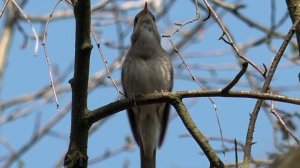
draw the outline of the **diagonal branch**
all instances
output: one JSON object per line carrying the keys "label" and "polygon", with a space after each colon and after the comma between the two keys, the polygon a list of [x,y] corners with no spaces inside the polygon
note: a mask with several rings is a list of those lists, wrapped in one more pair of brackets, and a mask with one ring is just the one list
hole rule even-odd
{"label": "diagonal branch", "polygon": [[[294,23],[298,20],[300,19],[300,1],[298,0],[286,0],[287,5],[290,17],[293,23]],[[298,55],[300,55],[300,49],[299,44],[300,46],[300,27],[298,26],[297,25],[296,31],[296,35],[298,46],[298,53],[299,51]]]}
{"label": "diagonal branch", "polygon": [[[222,29],[223,33],[220,37],[219,39],[221,39],[226,43],[230,45],[235,52],[238,57],[243,60],[247,62],[255,69],[265,78],[264,73],[261,69],[260,67],[259,67],[253,62],[249,59],[242,55],[236,44],[235,44],[233,39],[230,33],[227,29],[226,27],[220,19],[216,12],[214,10],[207,1],[208,0],[203,0],[205,4],[209,11],[212,15],[220,27]],[[227,37],[227,40],[224,38]],[[207,20],[206,18],[205,20]]]}
{"label": "diagonal branch", "polygon": [[[298,27],[300,20],[299,18],[293,25],[287,34],[278,51],[274,58],[271,66],[270,69],[267,74],[262,90],[263,93],[268,91],[269,89],[270,84],[273,78],[275,72],[282,56],[292,37],[295,31],[296,27]],[[243,166],[244,168],[248,168],[250,163],[251,148],[252,144],[254,129],[255,129],[255,125],[263,100],[257,100],[256,104],[251,115],[247,133],[245,148],[244,155]]]}
{"label": "diagonal branch", "polygon": [[242,65],[242,69],[240,71],[236,76],[226,87],[222,89],[223,92],[227,92],[236,85],[242,76],[243,76],[247,69],[248,65],[247,61],[246,63],[245,61]]}
{"label": "diagonal branch", "polygon": [[197,127],[196,125],[189,114],[188,111],[180,98],[176,97],[175,97],[172,104],[176,110],[178,114],[182,120],[185,126],[196,141],[203,151],[210,162],[210,167],[223,168],[225,167],[224,164],[217,155],[214,150],[209,144],[207,139],[206,138],[200,131]]}

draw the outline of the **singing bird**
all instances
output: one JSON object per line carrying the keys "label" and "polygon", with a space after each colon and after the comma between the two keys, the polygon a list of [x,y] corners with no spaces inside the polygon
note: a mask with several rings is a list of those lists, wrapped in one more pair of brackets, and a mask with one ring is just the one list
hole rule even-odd
{"label": "singing bird", "polygon": [[[168,53],[162,48],[160,35],[157,29],[154,16],[149,9],[146,2],[143,10],[140,11],[135,17],[133,31],[131,37],[131,46],[124,60],[122,68],[122,84],[126,97],[132,99],[134,102],[134,96],[156,92],[171,91],[173,86],[173,68]],[[165,103],[159,103],[157,104],[142,105],[131,107],[133,108],[128,109],[128,115],[132,131],[135,139],[140,148],[141,168],[155,168],[156,164],[156,149],[162,144],[165,134],[168,122],[170,107],[170,105]]]}

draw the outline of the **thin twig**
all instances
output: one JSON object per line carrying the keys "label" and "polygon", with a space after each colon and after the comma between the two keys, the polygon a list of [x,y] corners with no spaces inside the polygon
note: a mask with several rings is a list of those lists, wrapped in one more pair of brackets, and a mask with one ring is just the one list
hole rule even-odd
{"label": "thin twig", "polygon": [[[0,136],[0,145],[1,143],[4,147],[6,149],[10,152],[8,153],[12,153],[11,154],[16,152],[16,150],[12,143],[11,142],[11,141],[2,136]],[[3,153],[3,150],[2,151]]]}
{"label": "thin twig", "polygon": [[31,28],[34,35],[36,41],[35,46],[34,54],[36,57],[38,50],[39,38],[37,34],[35,29],[30,20],[26,14],[18,4],[15,0],[11,0],[17,8],[19,11],[27,21]]}
{"label": "thin twig", "polygon": [[0,18],[1,18],[5,10],[7,5],[10,0],[6,0],[0,12]]}
{"label": "thin twig", "polygon": [[248,65],[247,61],[246,63],[245,61],[242,65],[242,69],[240,71],[236,76],[227,86],[222,89],[223,92],[227,92],[235,86],[238,82],[242,76],[243,76],[247,69]]}
{"label": "thin twig", "polygon": [[0,125],[4,124],[5,123],[13,121],[17,119],[19,119],[30,114],[34,111],[47,103],[52,97],[52,95],[46,95],[42,98],[44,99],[39,100],[39,102],[33,102],[32,105],[25,104],[20,106],[15,110],[11,113],[5,116],[2,116],[0,119]]}
{"label": "thin twig", "polygon": [[200,19],[200,15],[197,3],[197,0],[195,0],[195,15],[194,19],[186,21],[187,22],[181,23],[173,23],[177,26],[178,26],[173,32],[168,35],[162,35],[162,37],[166,37],[170,38],[171,37],[178,32],[185,26],[199,20]]}
{"label": "thin twig", "polygon": [[28,35],[21,25],[20,22],[16,22],[16,26],[19,31],[23,36],[24,37],[23,44],[21,46],[22,48],[26,48],[28,45],[29,40],[30,36],[31,35]]}
{"label": "thin twig", "polygon": [[[208,0],[203,0],[209,11],[214,17],[221,29],[222,29],[223,33],[220,37],[219,39],[221,39],[226,43],[230,45],[233,49],[238,57],[247,62],[254,68],[265,78],[263,71],[254,63],[249,59],[243,56],[240,52],[238,48],[235,44],[229,32],[218,16],[217,14],[207,1]],[[227,38],[227,40],[223,37],[226,36]]]}
{"label": "thin twig", "polygon": [[51,70],[52,68],[49,56],[47,54],[46,46],[42,44],[44,49],[44,52],[48,67],[50,80],[51,84],[51,86],[54,96],[56,104],[57,111],[59,111],[59,105],[57,96],[54,83],[53,80],[52,70]]}
{"label": "thin twig", "polygon": [[275,108],[274,102],[272,101],[271,106],[271,108],[270,112],[276,117],[279,122],[280,126],[290,135],[291,135],[293,139],[297,142],[298,145],[300,145],[300,141],[297,137],[287,126],[280,115],[278,113]]}
{"label": "thin twig", "polygon": [[[37,91],[19,96],[2,102],[1,101],[0,106],[3,110],[4,109],[20,104],[21,104],[35,100],[40,99],[44,99],[44,98],[48,99],[49,95],[52,90],[52,88],[50,88],[47,86],[40,89],[37,89]],[[68,92],[70,89],[69,85],[67,85],[59,84],[60,82],[65,80],[68,76],[72,70],[73,66],[73,63],[70,63],[68,67],[62,72],[60,76],[55,79],[54,84],[58,84],[55,91],[59,94],[60,94]]]}
{"label": "thin twig", "polygon": [[57,8],[58,4],[63,0],[57,0],[57,1],[50,14],[46,22],[45,28],[43,36],[43,41],[44,45],[46,42],[46,38],[48,31],[48,27],[49,23],[52,18],[56,8]]}
{"label": "thin twig", "polygon": [[48,67],[50,80],[51,84],[51,86],[54,96],[56,104],[57,111],[59,111],[59,105],[57,96],[55,87],[53,79],[52,70],[52,68],[49,56],[48,57],[46,46],[46,39],[48,30],[48,26],[51,18],[52,18],[54,12],[58,5],[62,0],[58,0],[52,10],[49,16],[49,17],[46,22],[45,30],[43,36],[43,40],[42,45],[44,49],[44,52]]}
{"label": "thin twig", "polygon": [[238,168],[238,154],[237,147],[237,143],[236,139],[234,139],[235,151],[235,158],[236,168]]}
{"label": "thin twig", "polygon": [[[188,72],[192,78],[193,82],[194,80],[202,90],[205,90],[205,88],[198,79],[198,78],[194,76],[191,70],[187,64],[184,60],[183,58],[176,47],[172,40],[170,38],[170,42],[174,50],[174,51],[179,57],[182,62],[182,63],[188,71]],[[216,112],[217,108],[216,103],[209,97],[208,98],[211,102]]]}
{"label": "thin twig", "polygon": [[[227,138],[226,137],[222,139],[223,138],[211,136],[206,136],[206,138],[210,141],[223,141],[231,144],[235,144],[236,143],[238,147],[239,145],[240,149],[244,150],[244,144],[242,142],[238,141],[235,140],[237,139]],[[179,136],[184,138],[187,137],[191,137],[191,135],[187,133],[183,134]]]}
{"label": "thin twig", "polygon": [[[179,57],[181,59],[182,63],[188,71],[193,80],[199,85],[202,90],[205,90],[205,88],[198,79],[199,78],[195,77],[187,64],[182,57],[172,40],[170,38],[170,42],[173,47],[174,51]],[[220,134],[221,138],[223,138],[223,133],[220,120],[217,112],[217,107],[215,102],[212,98],[208,97],[208,98],[212,104],[214,108],[214,110],[216,117],[217,121]],[[224,149],[224,143],[222,140],[222,145]],[[223,153],[224,155],[225,157],[225,149]]]}
{"label": "thin twig", "polygon": [[[270,28],[264,26],[264,25],[260,24],[254,20],[256,19],[254,17],[253,20],[252,20],[241,13],[239,11],[240,7],[239,9],[236,5],[231,6],[229,5],[225,5],[223,2],[225,1],[216,0],[212,0],[213,3],[219,6],[228,11],[239,19],[246,24],[251,27],[253,27],[267,34],[268,33],[271,31]],[[274,31],[273,34],[273,36],[280,37],[284,37],[284,34],[277,32]]]}
{"label": "thin twig", "polygon": [[122,97],[119,95],[123,95],[123,94],[119,88],[118,87],[112,76],[107,64],[107,62],[104,56],[101,48],[101,44],[98,41],[94,33],[93,29],[91,30],[92,36],[97,46],[99,54],[100,54],[101,58],[102,61],[104,65],[106,70],[106,74],[107,78],[109,78],[117,91],[118,95],[119,100]]}

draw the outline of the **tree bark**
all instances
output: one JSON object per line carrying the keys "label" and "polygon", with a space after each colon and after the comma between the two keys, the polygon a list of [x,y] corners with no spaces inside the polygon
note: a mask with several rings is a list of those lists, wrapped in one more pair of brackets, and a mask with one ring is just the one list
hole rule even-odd
{"label": "tree bark", "polygon": [[[293,23],[300,18],[300,0],[286,0],[287,5],[290,17]],[[300,42],[300,27],[299,25],[296,29],[296,35],[298,47],[298,55],[300,55],[300,46],[299,48]]]}
{"label": "tree bark", "polygon": [[86,117],[89,111],[87,108],[87,96],[89,72],[90,56],[92,47],[90,38],[91,22],[91,11],[90,0],[78,0],[77,2],[73,1],[74,11],[76,23],[76,31],[75,54],[75,58],[74,75],[70,82],[72,89],[72,111],[70,142],[68,151],[65,157],[64,163],[65,167],[72,168],[86,168],[88,161],[87,150],[88,136],[88,132],[90,128],[90,124],[86,123]]}

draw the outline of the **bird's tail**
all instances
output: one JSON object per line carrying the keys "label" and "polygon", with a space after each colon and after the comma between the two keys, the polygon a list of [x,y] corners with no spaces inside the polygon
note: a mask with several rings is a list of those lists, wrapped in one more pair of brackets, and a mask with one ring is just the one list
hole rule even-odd
{"label": "bird's tail", "polygon": [[155,148],[152,155],[145,155],[142,149],[142,147],[140,153],[141,164],[141,168],[156,168],[156,151]]}

